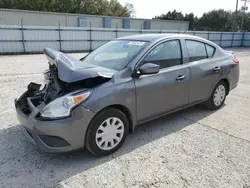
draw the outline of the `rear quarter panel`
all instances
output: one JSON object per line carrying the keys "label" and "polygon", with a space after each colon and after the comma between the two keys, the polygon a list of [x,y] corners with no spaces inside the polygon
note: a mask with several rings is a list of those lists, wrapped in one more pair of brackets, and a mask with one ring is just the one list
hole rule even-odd
{"label": "rear quarter panel", "polygon": [[[227,80],[229,84],[229,91],[236,87],[239,80],[239,64],[234,63],[233,60],[233,55],[222,51],[219,58],[215,60],[217,60],[218,61],[221,68],[219,72],[219,77],[214,84],[213,88],[215,87],[217,83],[223,79]],[[209,96],[211,95],[212,91],[211,92]]]}
{"label": "rear quarter panel", "polygon": [[239,68],[239,64],[237,64],[233,62],[231,62],[233,61],[229,59],[227,63],[227,67],[228,71],[227,78],[229,82],[229,90],[230,90],[234,89],[237,85],[239,81],[240,72]]}

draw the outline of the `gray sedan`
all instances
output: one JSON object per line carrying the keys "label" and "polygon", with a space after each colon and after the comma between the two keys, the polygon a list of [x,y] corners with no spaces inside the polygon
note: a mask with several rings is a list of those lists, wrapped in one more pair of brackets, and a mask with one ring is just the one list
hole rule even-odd
{"label": "gray sedan", "polygon": [[30,83],[26,92],[15,101],[17,116],[27,137],[41,150],[45,152],[66,152],[86,147],[92,153],[99,156],[108,155],[118,150],[124,142],[128,134],[133,132],[136,126],[145,122],[202,102],[211,110],[220,109],[230,91],[237,86],[239,78],[239,61],[234,56],[234,52],[226,51],[210,41],[201,38],[185,35],[149,34],[124,37],[106,43],[85,57],[79,60],[58,51],[46,48],[44,52],[49,62],[49,69],[44,72],[44,84]]}

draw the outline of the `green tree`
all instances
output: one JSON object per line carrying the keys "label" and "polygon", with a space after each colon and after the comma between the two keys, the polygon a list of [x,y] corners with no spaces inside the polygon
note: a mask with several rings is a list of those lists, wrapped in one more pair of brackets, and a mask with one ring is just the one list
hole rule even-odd
{"label": "green tree", "polygon": [[194,30],[195,28],[195,26],[198,20],[198,17],[193,14],[194,13],[185,14],[185,16],[181,13],[183,12],[178,12],[175,10],[174,11],[170,11],[166,14],[163,14],[159,16],[157,16],[153,19],[171,20],[188,21],[189,21],[189,30]]}
{"label": "green tree", "polygon": [[203,14],[202,17],[199,18],[192,13],[186,14],[184,15],[180,12],[175,11],[177,10],[171,11],[170,10],[167,14],[163,14],[154,18],[155,19],[172,20],[189,21],[189,30],[221,31],[250,31],[250,13],[243,13],[242,11],[236,12],[226,11],[222,9],[218,9],[220,10],[213,10]]}
{"label": "green tree", "polygon": [[136,11],[134,5],[130,3],[126,3],[125,5],[125,9],[127,9],[130,15],[130,17],[135,17],[136,13]]}
{"label": "green tree", "polygon": [[190,14],[185,14],[184,19],[182,20],[187,21],[189,21],[189,30],[195,30],[196,28],[196,26],[198,19],[199,18],[192,13],[188,13]]}
{"label": "green tree", "polygon": [[232,28],[233,21],[232,20],[232,13],[224,10],[222,9],[218,10],[214,10],[207,12],[209,13],[204,13],[202,17],[198,20],[197,25],[197,29],[201,30],[205,30],[222,31],[230,31]]}
{"label": "green tree", "polygon": [[[233,17],[234,25],[235,29],[234,30],[238,31],[242,30],[243,31],[250,31],[250,13],[236,12],[234,14],[233,12]],[[243,20],[243,25],[242,23]]]}
{"label": "green tree", "polygon": [[118,16],[129,17],[134,13],[134,9],[133,5],[129,4],[125,6],[123,6],[117,1],[119,0],[0,0],[0,8],[14,9],[29,10],[39,11],[58,12],[74,13],[85,14],[106,15],[109,16]]}
{"label": "green tree", "polygon": [[178,20],[183,21],[184,17],[185,16],[181,13],[183,12],[177,12],[175,9],[174,11],[170,11],[166,14],[163,14],[159,16],[157,16],[153,19],[171,20]]}

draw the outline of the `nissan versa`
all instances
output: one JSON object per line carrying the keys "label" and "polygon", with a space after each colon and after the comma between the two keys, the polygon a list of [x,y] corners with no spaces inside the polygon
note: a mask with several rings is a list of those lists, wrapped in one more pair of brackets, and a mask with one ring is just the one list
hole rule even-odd
{"label": "nissan versa", "polygon": [[30,83],[27,90],[20,98],[15,100],[15,105],[18,119],[23,126],[24,133],[39,149],[45,152],[65,152],[86,147],[92,153],[99,156],[109,155],[119,149],[124,142],[129,132],[133,132],[136,125],[199,103],[203,103],[210,109],[215,110],[221,107],[230,91],[237,86],[239,78],[239,62],[234,56],[234,52],[226,51],[210,41],[201,38],[185,35],[149,34],[145,35],[129,36],[113,40],[103,45],[88,55],[79,60],[58,51],[46,48],[44,52],[49,62],[49,70],[44,72],[44,83],[42,88],[40,84]]}

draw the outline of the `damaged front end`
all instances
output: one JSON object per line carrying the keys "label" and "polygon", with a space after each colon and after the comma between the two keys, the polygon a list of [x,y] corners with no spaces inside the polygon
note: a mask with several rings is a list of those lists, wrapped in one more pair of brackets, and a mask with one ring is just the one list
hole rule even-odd
{"label": "damaged front end", "polygon": [[98,67],[91,65],[86,65],[78,60],[60,52],[50,49],[45,49],[44,51],[49,61],[49,70],[44,72],[44,85],[42,89],[40,84],[34,83],[33,82],[28,85],[28,89],[19,99],[15,101],[15,106],[25,114],[28,116],[33,113],[37,118],[48,119],[55,119],[67,117],[71,114],[71,110],[80,104],[90,96],[91,92],[90,93],[91,88],[95,87],[106,82],[110,80],[115,72],[104,68]]}

